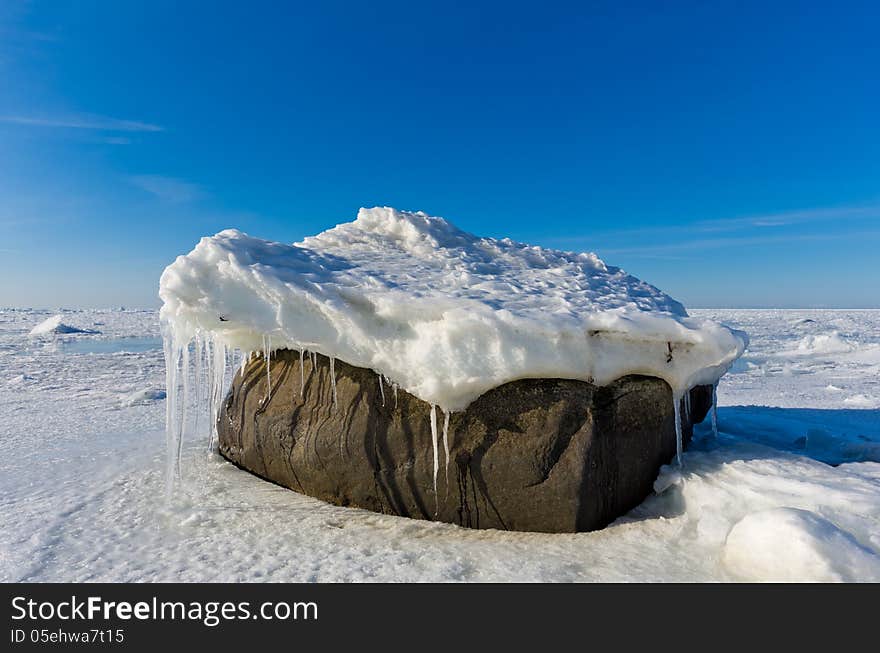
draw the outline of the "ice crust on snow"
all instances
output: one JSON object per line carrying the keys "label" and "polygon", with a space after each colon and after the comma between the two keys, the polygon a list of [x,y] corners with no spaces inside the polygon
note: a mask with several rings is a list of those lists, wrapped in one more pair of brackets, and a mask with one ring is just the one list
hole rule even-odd
{"label": "ice crust on snow", "polygon": [[652,286],[606,264],[594,254],[566,252],[467,234],[441,218],[387,208],[361,209],[356,219],[292,245],[257,239],[232,229],[202,239],[193,251],[166,267],[160,282],[161,316],[166,334],[176,349],[198,337],[226,350],[265,351],[267,338],[274,349],[308,350],[376,371],[391,383],[448,412],[460,410],[489,389],[520,378],[564,378],[584,380],[603,385],[627,374],[643,374],[666,379],[678,397],[695,384],[714,384],[746,349],[746,336],[710,320],[690,317],[682,305]]}

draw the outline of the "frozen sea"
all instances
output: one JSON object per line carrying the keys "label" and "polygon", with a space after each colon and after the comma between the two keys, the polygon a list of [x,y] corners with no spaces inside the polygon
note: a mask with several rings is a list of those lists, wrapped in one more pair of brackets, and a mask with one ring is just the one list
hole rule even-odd
{"label": "frozen sea", "polygon": [[[186,439],[182,489],[168,502],[164,492],[164,365],[156,311],[0,309],[0,581],[705,581],[728,580],[880,581],[880,310],[691,310],[749,333],[752,345],[719,385],[718,438],[705,421],[679,467],[666,466],[655,484],[656,494],[608,528],[594,533],[554,535],[471,530],[335,507],[267,483],[207,453],[207,434],[191,432]],[[57,313],[65,325],[92,332],[28,336],[32,328]]]}

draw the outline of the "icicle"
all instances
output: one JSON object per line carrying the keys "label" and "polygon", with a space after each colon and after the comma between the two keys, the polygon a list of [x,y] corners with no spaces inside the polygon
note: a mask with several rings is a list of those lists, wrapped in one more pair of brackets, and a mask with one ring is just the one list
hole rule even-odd
{"label": "icicle", "polygon": [[691,408],[690,401],[691,395],[689,389],[684,395],[684,422],[690,422]]}
{"label": "icicle", "polygon": [[176,440],[175,465],[175,477],[179,480],[181,477],[181,465],[180,465],[182,453],[183,437],[186,430],[186,421],[190,397],[190,348],[188,342],[182,349],[181,374],[182,378],[181,416]]}
{"label": "icicle", "polygon": [[437,405],[432,404],[430,414],[433,451],[433,482],[435,498],[435,516],[439,511],[439,501],[437,493],[437,478],[439,467],[438,440],[436,406]]}
{"label": "icicle", "polygon": [[335,367],[335,357],[329,357],[330,367],[331,384],[333,400],[334,410],[338,409],[337,394],[336,384]]}
{"label": "icicle", "polygon": [[313,351],[310,354],[311,363],[313,372],[316,369],[317,365],[317,352]]}
{"label": "icicle", "polygon": [[263,335],[263,352],[267,370],[267,389],[266,396],[263,401],[263,403],[267,403],[271,398],[271,363],[270,359],[271,355],[271,336]]}
{"label": "icicle", "polygon": [[675,422],[676,440],[676,459],[679,466],[681,465],[682,460],[681,460],[683,445],[682,426],[680,405],[681,401],[681,395],[674,394],[673,398]]}
{"label": "icicle", "polygon": [[445,472],[446,494],[448,497],[449,485],[449,478],[448,474],[449,470],[449,444],[448,433],[450,418],[450,411],[446,411],[445,414],[443,428],[443,440],[445,459]]}
{"label": "icicle", "polygon": [[717,414],[717,381],[712,388],[712,397],[711,418],[712,430],[714,438],[717,439],[718,437]]}
{"label": "icicle", "polygon": [[385,405],[385,397],[383,379],[381,374],[377,374],[383,408]]}
{"label": "icicle", "polygon": [[200,410],[203,405],[202,398],[202,381],[201,377],[202,373],[203,354],[202,347],[202,337],[197,333],[195,337],[194,348],[195,359],[194,370],[194,383],[195,405],[192,432],[197,435],[199,431],[199,420]]}
{"label": "icicle", "polygon": [[395,403],[395,409],[397,409],[398,405],[398,397],[397,393],[398,389],[398,385],[399,384],[395,383],[392,386],[393,390],[393,394]]}
{"label": "icicle", "polygon": [[178,411],[179,406],[178,401],[179,366],[182,349],[176,338],[170,334],[165,334],[163,344],[166,372],[166,495],[168,499],[172,496],[179,474],[179,460],[176,455],[179,450],[178,440],[180,437],[182,425]]}
{"label": "icicle", "polygon": [[302,398],[304,394],[304,349],[300,347],[300,359],[299,363],[301,380],[300,393],[300,397]]}
{"label": "icicle", "polygon": [[211,435],[209,443],[209,452],[214,452],[219,439],[218,424],[219,413],[223,398],[227,360],[226,356],[227,352],[225,344],[220,343],[215,339],[211,340],[211,355],[209,361],[209,373],[211,393],[209,408],[209,414],[211,425]]}

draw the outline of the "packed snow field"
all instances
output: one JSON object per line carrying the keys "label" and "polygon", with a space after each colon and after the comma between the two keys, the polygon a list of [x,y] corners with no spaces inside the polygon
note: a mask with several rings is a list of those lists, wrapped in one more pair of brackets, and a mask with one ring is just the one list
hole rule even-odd
{"label": "packed snow field", "polygon": [[523,581],[880,580],[880,311],[690,310],[690,314],[749,332],[751,347],[720,382],[718,439],[705,423],[679,466],[665,467],[655,484],[656,494],[608,528],[594,533],[554,535],[471,530],[330,506],[263,481],[208,453],[207,425],[186,436],[182,483],[170,501],[165,499],[165,369],[156,311],[0,309],[0,544],[0,580],[7,581],[289,581]]}

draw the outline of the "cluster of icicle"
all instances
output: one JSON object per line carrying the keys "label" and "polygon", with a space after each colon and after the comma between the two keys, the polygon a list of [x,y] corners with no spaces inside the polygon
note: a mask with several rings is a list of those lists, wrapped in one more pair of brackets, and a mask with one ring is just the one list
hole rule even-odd
{"label": "cluster of icicle", "polygon": [[[166,369],[166,449],[167,453],[166,474],[166,492],[170,496],[181,479],[181,459],[184,436],[188,428],[198,434],[201,416],[206,417],[206,424],[210,426],[208,452],[215,453],[218,445],[218,421],[222,402],[237,368],[242,372],[255,356],[262,355],[266,362],[267,383],[268,393],[264,403],[271,399],[271,360],[273,352],[270,336],[263,336],[262,351],[243,351],[231,348],[210,333],[197,333],[191,341],[185,342],[167,334],[164,338],[164,350]],[[683,404],[685,421],[690,418],[690,391],[681,394],[673,393],[676,439],[676,461],[681,466],[683,445],[681,408]],[[439,448],[441,440],[438,427],[437,404],[431,404],[430,419],[433,459],[433,486],[435,497],[435,511],[439,510],[437,486],[440,461]],[[448,491],[448,469],[450,460],[449,427],[451,411],[444,411],[442,430],[442,442],[445,459],[446,486]],[[305,361],[307,355],[311,365],[310,373],[317,368],[317,352],[300,349],[300,397],[303,396],[305,384]],[[398,385],[377,373],[382,405],[385,405],[385,383],[392,386],[396,409]],[[713,435],[717,438],[717,383],[712,386],[711,422]],[[332,395],[334,409],[338,407],[334,356],[329,358]]]}
{"label": "cluster of icicle", "polygon": [[[690,389],[681,395],[673,394],[673,401],[675,422],[676,440],[676,462],[680,466],[682,462],[683,443],[682,420],[681,408],[683,403],[684,413],[684,419],[690,422],[691,410],[691,398]],[[717,417],[717,382],[712,385],[711,422],[713,436],[716,440],[718,436]]]}
{"label": "cluster of icicle", "polygon": [[[215,453],[218,445],[218,422],[222,401],[237,370],[243,371],[255,356],[261,355],[266,360],[267,388],[271,394],[271,362],[273,351],[270,336],[264,336],[262,351],[243,351],[231,348],[209,333],[197,333],[191,341],[185,342],[166,334],[163,341],[166,371],[166,493],[170,496],[181,479],[181,460],[184,437],[187,432],[198,433],[202,418],[209,427],[208,453]],[[439,466],[439,442],[436,405],[432,405],[430,414],[433,445],[433,483],[436,497]],[[300,349],[300,397],[303,396],[305,384],[305,360],[310,360],[312,373],[317,367],[317,352]],[[446,412],[442,428],[442,440],[446,461],[448,483],[450,413]],[[383,407],[385,403],[385,384],[391,385],[396,408],[398,385],[379,374],[378,381]],[[335,367],[335,357],[329,358],[332,395],[334,408],[338,407]],[[268,394],[264,402],[271,398]]]}
{"label": "cluster of icicle", "polygon": [[209,452],[215,451],[218,439],[217,424],[221,403],[234,367],[235,354],[242,355],[238,350],[231,350],[223,343],[209,335],[198,334],[190,341],[184,342],[167,335],[163,338],[166,373],[166,493],[170,496],[181,478],[181,456],[185,432],[198,433],[201,426],[201,418],[206,417],[205,424],[210,426]]}
{"label": "cluster of icicle", "polygon": [[[205,425],[209,427],[208,453],[216,452],[219,438],[218,429],[218,420],[222,403],[236,370],[240,367],[242,371],[255,356],[262,355],[267,361],[267,387],[271,390],[271,340],[264,336],[262,351],[244,351],[230,348],[221,340],[208,333],[197,333],[190,341],[183,341],[166,333],[163,338],[166,373],[166,493],[170,496],[181,479],[181,459],[184,437],[187,432],[198,433],[205,417]],[[336,397],[334,377],[333,397]],[[312,358],[313,368],[316,361]]]}

